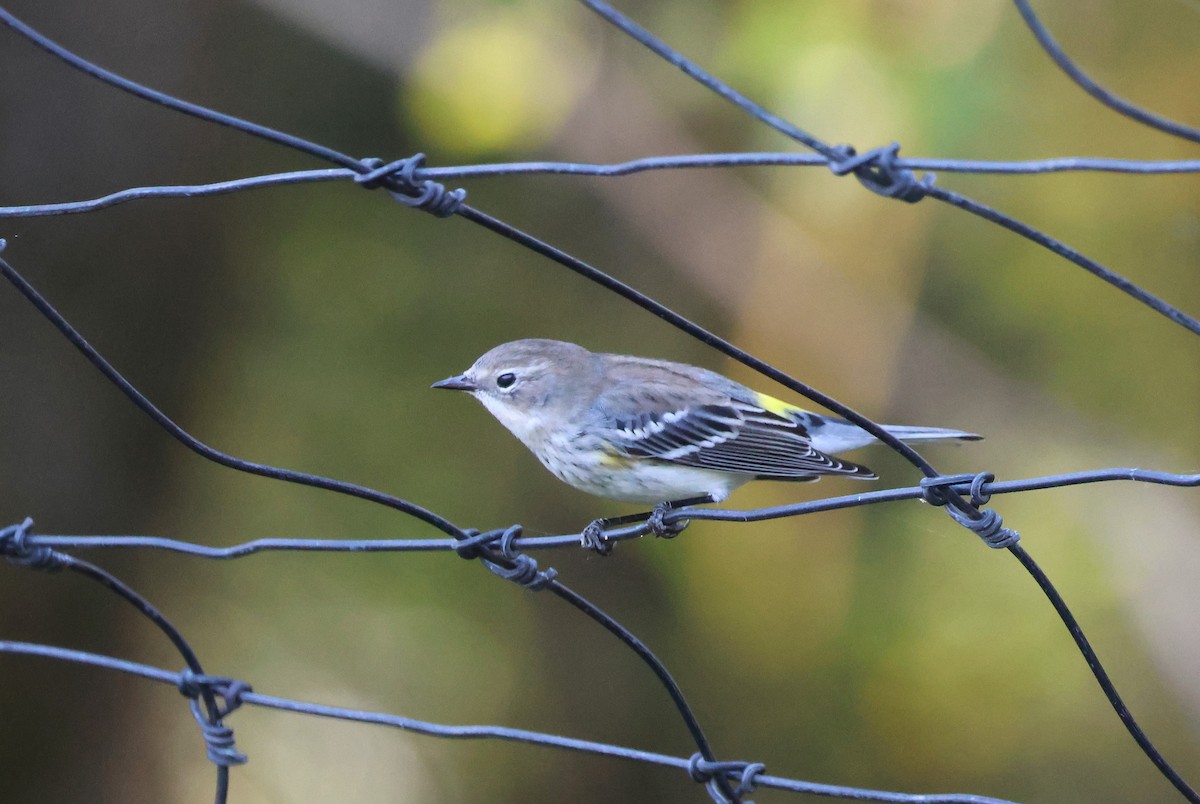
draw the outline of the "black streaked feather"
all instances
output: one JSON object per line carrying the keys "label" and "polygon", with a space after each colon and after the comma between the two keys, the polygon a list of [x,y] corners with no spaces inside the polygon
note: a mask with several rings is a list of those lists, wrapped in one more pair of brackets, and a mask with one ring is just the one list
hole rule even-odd
{"label": "black streaked feather", "polygon": [[867,479],[876,477],[870,470],[857,464],[832,457],[812,448],[807,430],[798,418],[780,416],[741,399],[730,399],[728,403],[706,404],[650,413],[644,412],[623,420],[612,421],[609,435],[622,454],[630,457],[649,458],[692,467],[749,474],[765,479],[810,480],[824,474],[845,474]]}

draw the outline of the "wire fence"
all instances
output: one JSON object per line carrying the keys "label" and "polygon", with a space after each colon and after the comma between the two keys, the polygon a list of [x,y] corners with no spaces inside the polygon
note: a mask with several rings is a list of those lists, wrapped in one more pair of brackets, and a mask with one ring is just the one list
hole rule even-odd
{"label": "wire fence", "polygon": [[[938,507],[993,548],[1009,551],[1031,575],[1058,614],[1116,714],[1144,754],[1186,801],[1200,802],[1200,797],[1155,747],[1129,711],[1062,596],[996,511],[987,507],[992,496],[1116,480],[1200,488],[1200,475],[1120,468],[999,481],[990,473],[943,475],[912,448],[857,411],[758,358],[607,273],[469,204],[463,189],[446,189],[445,181],[536,173],[617,177],[649,171],[745,166],[825,167],[838,175],[852,175],[869,191],[911,204],[930,198],[961,209],[1041,245],[1194,334],[1200,335],[1199,320],[1053,237],[984,204],[936,184],[932,171],[1004,175],[1072,171],[1148,174],[1200,172],[1200,160],[1156,161],[1074,158],[1005,162],[900,157],[897,143],[860,152],[849,146],[829,144],[754,102],[603,1],[581,0],[583,5],[701,85],[815,153],[738,153],[653,157],[610,165],[546,162],[427,167],[421,154],[390,162],[356,158],[320,144],[175,98],[103,69],[60,46],[0,8],[0,20],[13,32],[86,75],[144,100],[315,157],[336,167],[248,177],[208,184],[132,188],[91,200],[0,208],[0,218],[77,214],[154,197],[196,197],[302,183],[352,181],[367,189],[382,189],[397,202],[442,217],[458,216],[525,247],[619,295],[716,350],[862,427],[903,457],[926,477],[919,485],[751,510],[684,507],[643,517],[631,524],[596,523],[582,534],[524,536],[520,524],[478,532],[407,500],[337,479],[251,462],[215,449],[186,431],[130,383],[7,261],[0,259],[3,277],[140,410],[177,441],[207,459],[234,470],[328,490],[390,507],[442,531],[446,539],[260,539],[222,548],[154,536],[72,536],[35,533],[30,518],[0,530],[0,551],[13,563],[40,570],[73,572],[102,584],[156,625],[180,653],[186,668],[177,672],[111,657],[47,645],[0,640],[0,651],[98,667],[176,686],[188,701],[217,772],[216,802],[227,800],[231,767],[246,762],[227,721],[239,706],[267,707],[305,715],[384,725],[439,738],[506,740],[658,765],[683,771],[719,802],[741,801],[758,787],[849,799],[900,802],[997,802],[1001,799],[965,794],[911,794],[822,784],[768,774],[762,762],[726,760],[713,748],[695,713],[665,665],[633,633],[538,564],[529,551],[578,546],[606,555],[617,543],[651,534],[670,538],[696,520],[751,522],[918,498]],[[696,747],[690,758],[549,734],[495,726],[452,726],[256,693],[244,680],[209,674],[183,634],[141,594],[105,570],[67,552],[97,548],[161,550],[212,559],[233,559],[270,551],[347,552],[441,551],[479,562],[497,576],[559,598],[606,629],[644,662],[666,691]],[[1183,139],[1200,143],[1200,131],[1148,112],[1100,87],[1070,60],[1024,0],[1014,0],[1017,11],[1055,64],[1095,98],[1128,118]]]}

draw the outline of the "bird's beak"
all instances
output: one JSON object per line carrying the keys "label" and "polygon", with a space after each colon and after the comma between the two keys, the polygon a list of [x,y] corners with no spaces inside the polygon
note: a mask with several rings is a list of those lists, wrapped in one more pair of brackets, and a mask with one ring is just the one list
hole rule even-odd
{"label": "bird's beak", "polygon": [[430,388],[439,389],[445,389],[463,391],[473,391],[478,390],[478,386],[464,374],[461,374],[433,383]]}

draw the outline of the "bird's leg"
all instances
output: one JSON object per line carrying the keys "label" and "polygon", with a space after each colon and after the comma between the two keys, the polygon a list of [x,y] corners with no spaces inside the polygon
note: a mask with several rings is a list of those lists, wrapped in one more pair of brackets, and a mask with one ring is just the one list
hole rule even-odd
{"label": "bird's leg", "polygon": [[668,524],[662,520],[667,511],[692,505],[707,504],[713,502],[709,494],[675,501],[668,501],[657,504],[651,511],[594,520],[582,531],[580,541],[582,547],[593,550],[600,555],[607,556],[612,552],[612,545],[605,536],[605,531],[609,528],[646,520],[652,533],[662,538],[673,538],[687,526],[687,521]]}

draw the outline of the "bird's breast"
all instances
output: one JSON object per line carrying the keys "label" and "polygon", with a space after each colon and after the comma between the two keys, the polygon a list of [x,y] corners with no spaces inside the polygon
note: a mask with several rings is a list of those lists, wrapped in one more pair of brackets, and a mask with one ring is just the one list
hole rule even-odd
{"label": "bird's breast", "polygon": [[579,490],[598,496],[621,501],[651,505],[663,502],[708,495],[715,501],[722,501],[735,489],[752,479],[750,475],[715,471],[641,458],[632,458],[614,454],[600,443],[582,435],[546,438],[538,448],[530,447],[544,465],[559,479]]}

